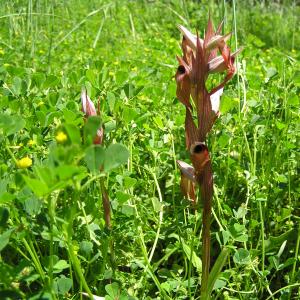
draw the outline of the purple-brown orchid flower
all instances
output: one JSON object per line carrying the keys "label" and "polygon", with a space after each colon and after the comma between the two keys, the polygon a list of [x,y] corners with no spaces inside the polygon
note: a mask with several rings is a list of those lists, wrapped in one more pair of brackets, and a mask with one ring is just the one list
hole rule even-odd
{"label": "purple-brown orchid flower", "polygon": [[[220,99],[225,85],[233,76],[235,72],[235,67],[234,63],[236,55],[242,50],[240,48],[232,54],[229,47],[226,43],[230,37],[231,33],[221,35],[222,22],[215,32],[211,19],[209,18],[204,38],[202,39],[197,35],[192,34],[189,30],[182,26],[178,26],[183,36],[181,47],[183,52],[183,57],[177,57],[179,64],[175,77],[177,85],[176,94],[179,100],[186,108],[185,128],[186,142],[186,147],[189,151],[193,167],[181,161],[177,161],[179,167],[181,171],[181,188],[185,197],[196,203],[195,189],[196,183],[200,189],[201,199],[203,203],[203,246],[202,261],[203,265],[202,282],[202,291],[206,290],[209,271],[210,259],[210,219],[212,203],[213,189],[213,176],[209,152],[206,142],[206,138],[219,114]],[[210,74],[225,72],[223,80],[209,91],[205,85]]]}
{"label": "purple-brown orchid flower", "polygon": [[[85,115],[85,118],[87,118],[91,116],[95,116],[100,115],[99,102],[98,105],[98,114],[97,111],[96,111],[94,103],[92,102],[85,89],[83,89],[81,95],[82,110]],[[96,135],[93,141],[94,144],[102,144],[104,132],[103,127],[100,127],[97,131]]]}

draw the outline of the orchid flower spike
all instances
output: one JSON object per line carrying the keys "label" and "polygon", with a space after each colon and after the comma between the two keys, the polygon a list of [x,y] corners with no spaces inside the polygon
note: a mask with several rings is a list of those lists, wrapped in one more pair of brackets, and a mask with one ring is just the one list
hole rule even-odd
{"label": "orchid flower spike", "polygon": [[84,113],[86,117],[92,116],[96,116],[97,114],[94,104],[91,100],[87,93],[85,89],[83,89],[81,95],[82,110]]}
{"label": "orchid flower spike", "polygon": [[[94,104],[88,95],[85,89],[83,89],[81,95],[82,110],[85,115],[86,118],[88,118],[92,116],[97,116],[97,112]],[[103,127],[100,127],[97,131],[96,135],[93,141],[94,144],[102,144],[104,133],[104,131]]]}

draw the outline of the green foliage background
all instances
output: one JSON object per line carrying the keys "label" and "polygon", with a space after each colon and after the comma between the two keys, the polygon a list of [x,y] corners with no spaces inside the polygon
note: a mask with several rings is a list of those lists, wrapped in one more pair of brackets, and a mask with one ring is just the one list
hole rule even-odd
{"label": "green foliage background", "polygon": [[[216,260],[222,247],[226,245],[230,250],[230,255],[215,284],[212,299],[299,299],[299,186],[298,163],[300,74],[299,69],[299,4],[294,1],[98,1],[19,0],[0,2],[0,292],[0,299],[79,299],[84,291],[110,299],[199,299],[201,268],[201,208],[196,214],[180,193],[176,159],[188,160],[184,137],[184,108],[176,98],[174,75],[177,67],[176,55],[181,55],[179,23],[203,36],[209,10],[216,25],[224,19],[224,32],[232,31],[231,48],[246,46],[237,59],[238,73],[226,87],[222,97],[221,114],[209,139],[215,177],[215,188],[212,233],[212,263]],[[100,98],[101,120],[105,127],[105,145],[100,147],[91,146],[90,134],[99,124],[84,124],[80,101],[81,88],[85,86],[95,104]],[[108,187],[113,213],[113,230],[109,233],[105,228],[99,182],[104,175]],[[29,169],[17,169],[16,162],[27,155],[34,161]],[[69,139],[63,144],[58,144],[54,138],[59,131],[65,132]],[[103,162],[105,167],[102,173],[97,170]],[[212,82],[221,80],[216,76],[211,78]]]}

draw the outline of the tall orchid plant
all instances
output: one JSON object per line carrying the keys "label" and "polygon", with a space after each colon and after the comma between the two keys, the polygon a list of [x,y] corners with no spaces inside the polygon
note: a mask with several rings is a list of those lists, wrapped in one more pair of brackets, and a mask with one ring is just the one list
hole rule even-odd
{"label": "tall orchid plant", "polygon": [[[205,34],[204,41],[197,35],[192,34],[189,30],[182,26],[178,26],[183,35],[182,44],[183,57],[177,57],[179,64],[175,77],[177,85],[177,89],[176,93],[179,100],[186,107],[185,127],[186,147],[189,150],[192,166],[182,161],[177,161],[179,167],[181,171],[181,188],[185,196],[188,198],[196,205],[196,194],[195,189],[198,184],[200,191],[200,196],[203,203],[203,207],[202,222],[203,226],[202,277],[201,288],[202,294],[206,293],[208,285],[209,270],[210,264],[210,222],[212,205],[213,189],[213,175],[209,151],[206,141],[208,133],[210,132],[214,123],[219,116],[220,97],[222,94],[224,86],[233,76],[235,72],[234,59],[241,49],[231,54],[230,48],[226,43],[232,34],[221,35],[222,22],[215,32],[213,26],[211,19],[209,18]],[[225,77],[218,85],[209,90],[207,89],[206,82],[210,74],[218,73],[225,72]],[[193,118],[194,113],[196,116],[196,124]]]}

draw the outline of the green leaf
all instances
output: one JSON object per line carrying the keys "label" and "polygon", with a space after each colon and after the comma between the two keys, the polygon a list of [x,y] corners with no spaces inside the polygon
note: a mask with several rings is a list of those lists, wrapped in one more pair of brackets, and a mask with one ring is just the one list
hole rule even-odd
{"label": "green leaf", "polygon": [[126,123],[130,123],[132,120],[136,120],[135,119],[138,115],[137,111],[133,109],[128,107],[124,107],[123,110],[123,118]]}
{"label": "green leaf", "polygon": [[121,292],[120,288],[118,283],[115,282],[111,284],[105,286],[105,289],[108,295],[105,296],[105,300],[117,300],[115,299],[122,300],[128,300],[128,298],[127,294],[123,291]]}
{"label": "green leaf", "polygon": [[125,177],[124,180],[124,188],[127,189],[134,187],[137,182],[137,179],[129,177]]}
{"label": "green leaf", "polygon": [[79,174],[83,172],[84,169],[82,167],[71,165],[60,165],[55,169],[56,173],[60,179],[61,180],[65,180],[73,178],[74,176]]}
{"label": "green leaf", "polygon": [[92,145],[85,150],[85,161],[87,165],[87,166],[92,173],[96,173],[99,172],[104,162],[105,158],[106,151],[100,146],[98,145]]}
{"label": "green leaf", "polygon": [[53,267],[54,270],[56,271],[60,271],[65,269],[69,267],[69,263],[68,265],[67,261],[63,260],[59,260]]}
{"label": "green leaf", "polygon": [[248,264],[251,260],[249,251],[245,249],[241,248],[236,251],[233,257],[233,261],[237,264],[242,264],[240,265]]}
{"label": "green leaf", "polygon": [[9,218],[9,209],[5,207],[0,207],[0,227],[1,227],[5,226]]}
{"label": "green leaf", "polygon": [[209,274],[208,281],[208,283],[207,294],[210,295],[212,291],[216,281],[226,261],[229,254],[229,249],[225,247],[224,247],[219,255],[212,268]]}
{"label": "green leaf", "polygon": [[24,208],[27,213],[32,216],[33,216],[39,213],[42,206],[42,202],[38,199],[32,194],[31,193],[31,197],[27,198],[24,203]]}
{"label": "green leaf", "polygon": [[218,143],[222,149],[223,148],[229,143],[230,137],[230,136],[225,133],[221,133],[223,134],[220,136],[218,140]]}
{"label": "green leaf", "polygon": [[97,78],[96,74],[96,71],[89,69],[86,72],[86,77],[89,81],[94,87],[98,87],[98,85],[99,87]]}
{"label": "green leaf", "polygon": [[25,120],[21,117],[17,115],[10,115],[6,114],[2,113],[4,114],[0,114],[0,129],[2,129],[5,135],[6,134],[8,136],[14,134],[24,128],[25,124]]}
{"label": "green leaf", "polygon": [[118,201],[118,202],[123,203],[124,203],[132,197],[132,196],[126,193],[119,191],[117,191],[116,196],[116,197]]}
{"label": "green leaf", "polygon": [[197,270],[200,274],[202,271],[202,263],[201,259],[197,256],[194,250],[193,251],[191,256],[191,250],[190,246],[189,246],[183,241],[182,240],[182,244],[184,252],[188,260],[190,260],[192,255],[192,263],[193,265]]}
{"label": "green leaf", "polygon": [[46,79],[43,84],[43,89],[47,89],[53,87],[54,87],[59,84],[59,79],[54,75],[50,75],[52,74],[48,75]]}
{"label": "green leaf", "polygon": [[64,126],[71,142],[74,144],[81,144],[81,139],[80,132],[79,128],[72,124],[65,124]]}
{"label": "green leaf", "polygon": [[62,276],[56,281],[58,293],[63,295],[66,294],[71,288],[73,283],[71,279],[64,276]]}
{"label": "green leaf", "polygon": [[112,144],[105,150],[104,169],[105,171],[109,171],[121,165],[126,163],[129,157],[129,152],[126,147],[121,144]]}
{"label": "green leaf", "polygon": [[6,231],[0,235],[0,251],[2,251],[7,245],[9,241],[11,234],[14,230],[15,229],[10,229]]}
{"label": "green leaf", "polygon": [[14,77],[13,80],[12,90],[15,95],[17,96],[21,94],[22,88],[22,79],[18,77]]}
{"label": "green leaf", "polygon": [[119,284],[115,282],[114,283],[106,285],[105,288],[106,291],[108,295],[114,299],[116,299],[119,295],[120,293],[119,288]]}
{"label": "green leaf", "polygon": [[225,94],[224,94],[221,101],[220,106],[220,111],[223,115],[224,114],[228,112],[234,108],[239,106],[238,105],[239,99],[230,97]]}
{"label": "green leaf", "polygon": [[80,244],[80,251],[85,257],[89,257],[92,254],[93,250],[93,243],[89,241],[82,241]]}
{"label": "green leaf", "polygon": [[49,190],[46,184],[43,182],[37,179],[34,179],[27,176],[23,175],[23,177],[28,187],[39,197],[41,197],[47,194]]}
{"label": "green leaf", "polygon": [[112,112],[114,111],[115,103],[116,102],[115,95],[113,93],[109,92],[107,94],[107,99],[110,110]]}
{"label": "green leaf", "polygon": [[226,281],[225,281],[221,279],[217,279],[214,285],[213,290],[220,289],[224,287],[225,285],[226,287]]}

